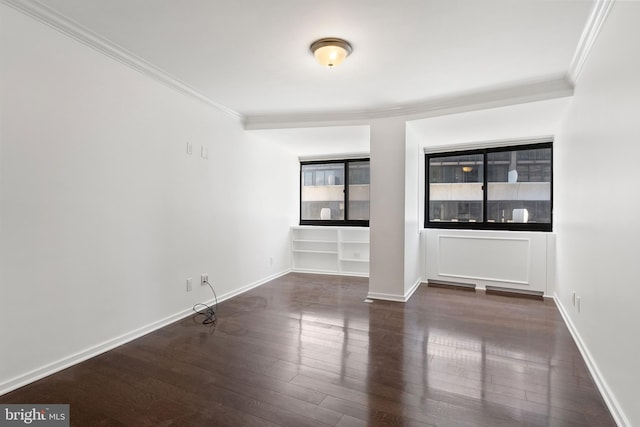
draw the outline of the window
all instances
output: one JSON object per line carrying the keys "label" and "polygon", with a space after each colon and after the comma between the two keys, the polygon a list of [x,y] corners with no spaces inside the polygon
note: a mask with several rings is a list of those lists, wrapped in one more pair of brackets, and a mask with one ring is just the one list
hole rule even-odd
{"label": "window", "polygon": [[347,160],[317,161],[301,162],[300,225],[346,225],[369,226],[369,190],[370,174],[369,159],[349,159]]}
{"label": "window", "polygon": [[548,143],[489,148],[454,152],[426,154],[426,202],[425,228],[453,228],[540,231],[552,231],[552,142]]}

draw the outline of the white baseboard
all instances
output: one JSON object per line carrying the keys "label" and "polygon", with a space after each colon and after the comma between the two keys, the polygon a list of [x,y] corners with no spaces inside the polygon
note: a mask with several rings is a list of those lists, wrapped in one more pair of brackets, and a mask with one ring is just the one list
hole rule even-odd
{"label": "white baseboard", "polygon": [[409,300],[413,294],[423,282],[421,278],[418,278],[416,281],[408,291],[406,292],[405,297],[405,302]]}
{"label": "white baseboard", "polygon": [[404,295],[391,294],[381,293],[377,293],[369,292],[367,295],[367,299],[382,300],[397,302],[406,302]]}
{"label": "white baseboard", "polygon": [[369,277],[369,273],[361,273],[341,271],[329,270],[304,269],[303,269],[292,268],[289,272],[309,274],[332,275],[342,276],[363,277]]}
{"label": "white baseboard", "polygon": [[614,395],[604,379],[596,363],[567,312],[561,302],[557,294],[555,294],[553,299],[582,356],[593,379],[614,419],[618,426],[623,427],[630,427],[631,425]]}
{"label": "white baseboard", "polygon": [[[0,396],[16,389],[77,364],[141,337],[156,330],[194,314],[192,307],[179,312],[119,336],[113,338],[43,366],[0,383]],[[218,302],[224,301],[284,275],[291,271],[287,270],[272,275],[222,295],[217,298]],[[208,303],[214,304],[214,297]]]}
{"label": "white baseboard", "polygon": [[[290,268],[271,275],[237,289],[227,293],[218,296],[218,302],[221,302],[248,291],[264,284],[275,279],[285,275],[291,272]],[[212,300],[209,302],[213,302],[213,298]]]}
{"label": "white baseboard", "polygon": [[129,332],[60,359],[41,367],[15,377],[0,384],[0,396],[4,394],[38,380],[108,351],[121,345],[136,339],[188,316],[194,312],[189,308]]}
{"label": "white baseboard", "polygon": [[416,290],[417,290],[421,283],[423,283],[421,278],[418,278],[409,290],[403,295],[391,294],[370,292],[366,295],[368,299],[373,299],[390,301],[397,302],[407,302]]}

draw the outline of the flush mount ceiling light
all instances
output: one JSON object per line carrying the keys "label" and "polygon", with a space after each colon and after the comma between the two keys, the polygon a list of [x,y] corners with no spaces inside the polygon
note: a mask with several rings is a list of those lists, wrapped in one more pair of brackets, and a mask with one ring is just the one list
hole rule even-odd
{"label": "flush mount ceiling light", "polygon": [[317,61],[322,65],[332,68],[340,64],[353,50],[351,45],[345,40],[337,38],[322,38],[312,43],[310,47],[311,52],[313,53]]}

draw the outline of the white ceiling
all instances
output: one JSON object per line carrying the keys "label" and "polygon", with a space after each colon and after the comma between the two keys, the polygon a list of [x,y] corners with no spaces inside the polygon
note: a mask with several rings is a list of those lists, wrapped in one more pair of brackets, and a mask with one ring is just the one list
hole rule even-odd
{"label": "white ceiling", "polygon": [[[594,2],[590,0],[360,0],[326,0],[313,2],[301,0],[8,0],[8,2],[36,5],[67,19],[87,34],[96,34],[112,48],[142,60],[188,87],[200,96],[233,112],[245,120],[262,119],[278,121],[279,117],[306,117],[318,115],[391,111],[498,87],[555,79],[567,74]],[[354,52],[342,65],[334,69],[323,68],[315,62],[308,46],[316,39],[329,36],[346,38],[353,46]]]}
{"label": "white ceiling", "polygon": [[[314,2],[301,0],[107,0],[40,0],[44,4],[175,77],[210,99],[244,116],[374,110],[401,106],[443,96],[566,73],[592,6],[588,0],[377,0],[326,0]],[[347,39],[354,46],[354,52],[343,65],[335,69],[323,68],[315,63],[308,46],[317,38],[335,36]]]}

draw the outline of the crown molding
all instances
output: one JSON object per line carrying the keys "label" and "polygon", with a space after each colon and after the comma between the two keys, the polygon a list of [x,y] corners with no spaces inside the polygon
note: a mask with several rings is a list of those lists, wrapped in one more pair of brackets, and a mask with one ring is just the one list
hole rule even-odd
{"label": "crown molding", "polygon": [[352,153],[334,154],[318,155],[314,155],[298,156],[299,161],[329,161],[333,160],[366,159],[370,157],[370,153],[368,152],[357,153]]}
{"label": "crown molding", "polygon": [[38,21],[43,23],[65,35],[70,37],[119,62],[167,86],[221,111],[236,121],[242,122],[243,118],[240,114],[212,100],[169,73],[107,39],[95,33],[73,20],[35,0],[0,0],[1,2]]}
{"label": "crown molding", "polygon": [[395,117],[402,117],[407,120],[415,120],[470,111],[565,97],[573,95],[573,86],[566,75],[556,75],[505,85],[489,87],[479,90],[463,92],[449,96],[431,99],[407,105],[361,111],[324,112],[314,113],[265,115],[246,116],[244,120],[244,129],[251,130],[352,125],[368,125],[372,120]]}
{"label": "crown molding", "polygon": [[246,130],[317,127],[324,126],[368,125],[372,120],[395,117],[401,117],[407,120],[413,120],[529,102],[572,96],[574,85],[589,52],[615,0],[597,0],[582,35],[568,73],[564,75],[546,76],[538,79],[464,92],[403,105],[381,107],[363,110],[257,115],[243,115],[209,98],[179,79],[111,41],[93,32],[87,28],[36,0],[0,0],[3,3],[25,14],[117,61],[182,93],[190,96],[224,113],[236,121],[241,122]]}
{"label": "crown molding", "polygon": [[543,135],[541,136],[536,136],[511,139],[502,139],[471,142],[467,142],[453,145],[424,146],[424,154],[433,154],[457,151],[463,151],[502,147],[507,147],[545,143],[554,142],[554,135]]}
{"label": "crown molding", "polygon": [[591,13],[584,28],[576,50],[572,59],[567,76],[571,84],[575,86],[587,58],[601,30],[603,25],[611,10],[614,4],[615,0],[595,0]]}

